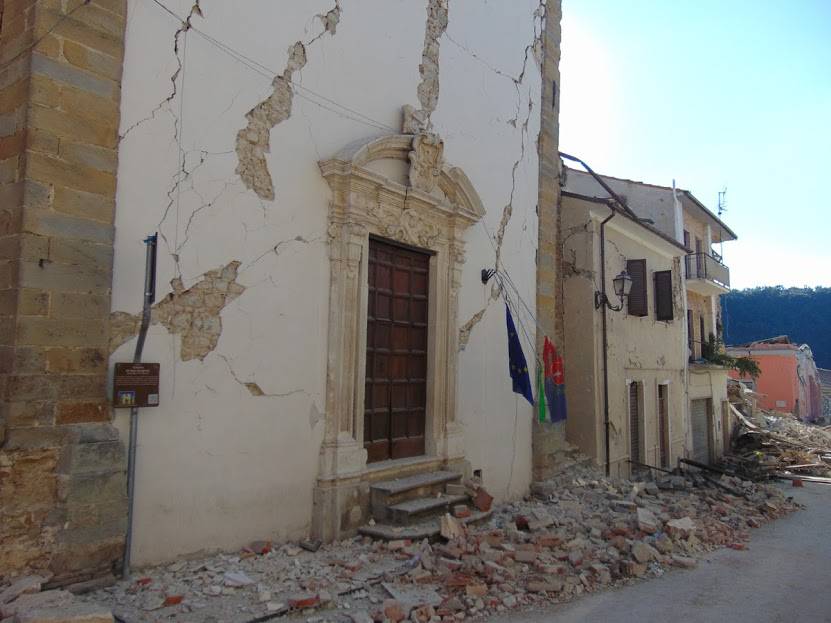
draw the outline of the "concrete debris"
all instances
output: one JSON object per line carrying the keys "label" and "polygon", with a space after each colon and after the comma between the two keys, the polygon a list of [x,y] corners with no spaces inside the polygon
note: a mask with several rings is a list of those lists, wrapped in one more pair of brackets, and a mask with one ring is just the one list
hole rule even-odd
{"label": "concrete debris", "polygon": [[462,538],[465,532],[463,525],[449,514],[445,514],[441,519],[441,536],[448,540],[452,540]]}
{"label": "concrete debris", "polygon": [[724,468],[742,477],[757,481],[765,480],[782,475],[807,476],[831,478],[831,429],[801,421],[795,415],[770,411],[762,411],[752,420],[746,417],[734,407],[732,411],[739,421],[739,431],[734,443],[734,454],[725,458]]}
{"label": "concrete debris", "polygon": [[[510,504],[494,505],[489,521],[477,526],[464,526],[449,514],[445,515],[445,533],[439,542],[402,539],[385,543],[364,536],[320,545],[315,553],[294,543],[260,548],[261,543],[252,544],[236,555],[220,554],[200,559],[181,560],[145,571],[146,577],[125,581],[73,599],[107,607],[120,618],[135,623],[174,619],[197,623],[222,621],[243,623],[262,617],[295,613],[307,621],[447,623],[493,615],[508,609],[568,601],[581,595],[665,573],[669,569],[690,569],[709,551],[720,547],[745,548],[751,530],[797,508],[777,487],[725,476],[704,478],[700,473],[681,472],[645,482],[608,480],[591,468],[577,465],[553,479],[533,486],[536,495]],[[144,610],[145,605],[159,605],[157,610]],[[228,577],[251,581],[227,582]],[[169,596],[182,596],[177,604]]]}
{"label": "concrete debris", "polygon": [[83,603],[73,603],[62,606],[39,608],[19,613],[14,620],[15,623],[113,623],[114,619],[110,610],[93,604]]}
{"label": "concrete debris", "polygon": [[645,508],[637,508],[637,520],[639,529],[645,533],[649,534],[653,534],[659,530],[659,524],[657,519],[651,511]]}
{"label": "concrete debris", "polygon": [[45,582],[44,578],[34,575],[21,577],[12,582],[11,586],[0,592],[0,605],[8,603],[18,598],[20,595],[40,592],[42,584]]}
{"label": "concrete debris", "polygon": [[666,531],[670,536],[685,539],[689,538],[693,533],[695,529],[695,525],[690,517],[684,517],[682,518],[668,521],[666,525]]}
{"label": "concrete debris", "polygon": [[61,590],[50,590],[48,591],[33,593],[24,593],[8,603],[0,605],[0,619],[8,618],[17,616],[19,618],[26,613],[49,608],[62,608],[67,607],[74,602],[74,597],[71,593]]}
{"label": "concrete debris", "polygon": [[322,541],[315,539],[308,539],[303,541],[299,544],[301,548],[311,552],[316,552],[322,546]]}
{"label": "concrete debris", "polygon": [[238,588],[239,587],[247,586],[256,583],[243,572],[237,572],[226,572],[224,575],[224,582],[225,586]]}

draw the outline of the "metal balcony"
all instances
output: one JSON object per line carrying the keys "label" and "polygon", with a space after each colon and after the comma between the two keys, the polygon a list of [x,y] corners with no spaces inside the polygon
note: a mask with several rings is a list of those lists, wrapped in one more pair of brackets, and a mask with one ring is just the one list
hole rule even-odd
{"label": "metal balcony", "polygon": [[718,295],[730,291],[730,277],[728,267],[714,257],[706,253],[694,253],[686,256],[685,261],[687,288],[695,292],[705,295]]}

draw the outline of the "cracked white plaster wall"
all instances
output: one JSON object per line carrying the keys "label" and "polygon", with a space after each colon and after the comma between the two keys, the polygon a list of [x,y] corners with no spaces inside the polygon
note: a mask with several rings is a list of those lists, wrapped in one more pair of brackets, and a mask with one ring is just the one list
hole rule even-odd
{"label": "cracked white plaster wall", "polygon": [[[520,131],[520,145],[518,157],[513,161],[511,169],[511,186],[507,202],[503,208],[497,230],[493,235],[494,259],[494,269],[504,269],[502,253],[505,236],[514,211],[514,200],[517,189],[517,173],[526,158],[529,135],[529,125],[535,108],[533,95],[530,88],[527,95],[527,105],[525,117],[520,120],[523,98],[523,83],[527,74],[529,58],[534,58],[539,69],[541,67],[539,54],[541,49],[545,15],[545,0],[541,0],[532,14],[533,26],[533,40],[524,47],[521,68],[516,76],[495,67],[472,49],[460,43],[449,35],[445,35],[455,46],[495,75],[510,81],[516,94],[516,111],[514,116],[507,120],[507,124]],[[489,305],[500,299],[502,294],[500,285],[494,280],[491,286],[489,299],[485,306],[470,317],[459,330],[459,350],[464,350],[475,328],[482,320]]]}
{"label": "cracked white plaster wall", "polygon": [[282,392],[266,392],[257,382],[242,379],[235,370],[230,359],[222,354],[216,353],[225,363],[233,379],[240,385],[247,389],[251,396],[258,397],[283,398],[299,394],[303,394],[309,396],[309,394],[306,390],[301,388]]}
{"label": "cracked white plaster wall", "polygon": [[[274,71],[265,78],[190,30],[179,53],[186,62],[176,99],[120,143],[114,310],[139,310],[144,264],[142,237],[154,231],[171,199],[179,193],[159,231],[169,237],[170,249],[160,243],[159,266],[160,301],[177,275],[188,289],[206,272],[239,259],[237,279],[247,290],[221,311],[222,329],[216,348],[203,359],[180,362],[181,335],[171,335],[161,323],[150,328],[145,360],[161,362],[163,374],[159,408],[140,425],[144,454],[139,470],[134,559],[143,564],[159,562],[209,546],[231,551],[265,534],[277,541],[307,536],[325,416],[329,260],[326,231],[330,192],[316,164],[349,144],[388,131],[322,106],[305,90],[295,90],[290,117],[273,128],[267,162],[279,208],[246,187],[238,174],[237,133],[249,123],[245,115],[273,92],[272,79],[286,69],[288,48],[301,39],[308,59],[291,81],[390,127],[399,128],[402,102],[421,107],[417,94],[425,35],[426,0],[406,2],[340,2],[347,14],[333,13],[334,0],[256,0],[250,3],[202,2],[206,19],[193,18],[193,25]],[[510,192],[510,172],[518,151],[527,88],[537,76],[531,59],[518,109],[514,84],[481,69],[447,42],[441,35],[441,95],[430,120],[448,145],[447,161],[466,170],[489,210],[487,224],[494,233]],[[515,402],[504,369],[504,311],[491,309],[483,318],[465,352],[458,401],[467,415],[465,451],[499,496],[506,489],[510,444],[495,444],[493,439],[512,439]],[[146,115],[168,95],[177,62],[169,45],[179,24],[149,2],[132,2],[125,66],[124,128]],[[532,33],[531,16],[537,0],[505,3],[453,3],[449,27],[455,36],[516,78]],[[530,147],[517,173],[517,192],[501,255],[511,271],[532,273],[533,253],[517,235],[523,218],[533,219],[534,153]],[[461,324],[482,307],[488,296],[475,274],[494,260],[491,244],[478,225],[470,233],[460,295]],[[512,492],[520,496],[527,485],[525,413],[520,403]],[[180,134],[185,166],[173,132],[181,94],[184,102]],[[194,0],[168,3],[184,18]],[[129,342],[116,351],[112,361],[129,360]],[[274,506],[275,496],[296,501],[290,508]],[[486,107],[470,104],[487,87]],[[218,355],[227,357],[241,385]],[[308,393],[268,397],[302,388]],[[515,18],[518,29],[504,28]]]}
{"label": "cracked white plaster wall", "polygon": [[[196,0],[192,6],[186,18],[175,32],[173,38],[173,51],[177,66],[169,79],[171,83],[171,89],[169,94],[153,108],[149,115],[133,123],[119,134],[119,142],[125,138],[133,131],[146,122],[154,120],[158,112],[170,105],[177,96],[179,89],[179,78],[183,71],[183,59],[181,55],[182,47],[182,39],[192,28],[192,20],[196,16],[204,19],[205,15],[200,5],[200,0]],[[176,129],[175,133],[178,134],[178,117],[167,109],[172,114]]]}
{"label": "cracked white plaster wall", "polygon": [[[534,106],[533,101],[529,94],[527,115],[521,126],[521,133],[520,154],[513,164],[511,174],[511,186],[508,203],[504,206],[497,231],[493,237],[495,246],[494,253],[494,267],[499,271],[502,267],[502,249],[507,227],[513,214],[513,206],[517,183],[517,170],[525,158],[528,128]],[[458,346],[459,350],[464,350],[468,343],[474,328],[480,323],[490,303],[499,299],[502,294],[501,285],[494,279],[491,287],[490,298],[487,304],[462,325],[459,331]]]}
{"label": "cracked white plaster wall", "polygon": [[289,55],[288,62],[282,74],[275,77],[272,83],[273,91],[271,95],[246,114],[248,125],[237,133],[236,150],[238,157],[236,172],[246,187],[252,190],[262,199],[272,201],[276,198],[273,182],[266,159],[266,154],[271,153],[271,132],[274,127],[290,118],[292,111],[294,92],[292,81],[294,74],[305,67],[307,60],[307,47],[327,33],[334,36],[341,17],[340,0],[336,0],[335,7],[325,14],[316,16],[323,22],[323,31],[306,44],[298,40],[288,49]]}

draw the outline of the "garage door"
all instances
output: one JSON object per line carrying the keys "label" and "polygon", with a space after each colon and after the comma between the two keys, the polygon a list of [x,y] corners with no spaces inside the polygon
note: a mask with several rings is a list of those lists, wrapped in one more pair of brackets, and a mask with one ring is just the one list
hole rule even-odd
{"label": "garage door", "polygon": [[710,399],[698,399],[691,401],[691,417],[693,440],[693,458],[697,461],[703,463],[710,463],[710,447],[709,420],[708,416]]}

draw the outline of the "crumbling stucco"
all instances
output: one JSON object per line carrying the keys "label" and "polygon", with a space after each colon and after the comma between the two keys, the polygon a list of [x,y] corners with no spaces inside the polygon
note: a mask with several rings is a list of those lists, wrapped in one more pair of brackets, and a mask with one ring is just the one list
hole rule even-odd
{"label": "crumbling stucco", "polygon": [[296,41],[289,51],[289,60],[283,74],[275,77],[273,83],[273,92],[270,96],[247,113],[248,125],[237,134],[236,149],[239,161],[236,171],[247,188],[251,189],[262,199],[273,200],[275,196],[272,179],[267,166],[265,154],[270,152],[270,133],[272,128],[289,118],[291,114],[294,93],[291,84],[291,79],[295,71],[303,68],[307,60],[305,48],[302,42]]}
{"label": "crumbling stucco", "polygon": [[273,201],[275,197],[273,183],[264,154],[270,153],[270,132],[276,126],[291,117],[294,93],[292,82],[293,74],[305,67],[307,60],[306,48],[326,33],[334,36],[341,17],[340,0],[336,0],[334,8],[325,14],[318,15],[323,24],[323,31],[305,44],[301,41],[296,41],[289,49],[289,58],[285,69],[281,75],[276,75],[272,83],[273,89],[272,94],[246,114],[248,125],[237,133],[236,148],[238,159],[237,173],[246,187],[252,190],[262,199]]}
{"label": "crumbling stucco", "polygon": [[459,331],[458,344],[459,350],[464,350],[470,338],[471,331],[482,319],[487,309],[487,306],[475,314],[466,322],[462,326]]}
{"label": "crumbling stucco", "polygon": [[335,5],[331,10],[324,14],[320,14],[317,16],[323,24],[324,30],[308,43],[312,43],[325,34],[328,33],[332,35],[336,34],[336,29],[340,21],[341,13],[341,9],[339,0],[335,0]]}
{"label": "crumbling stucco", "polygon": [[420,105],[419,111],[410,106],[404,106],[404,132],[415,134],[424,131],[429,131],[432,125],[430,117],[437,105],[439,96],[439,63],[440,39],[447,29],[448,21],[448,0],[429,0],[427,8],[427,15],[422,61],[419,67],[421,81],[417,88],[417,94]]}
{"label": "crumbling stucco", "polygon": [[[151,324],[161,324],[172,334],[181,334],[181,360],[186,361],[194,359],[203,360],[216,346],[222,331],[221,312],[227,304],[239,297],[246,288],[235,281],[240,262],[232,261],[224,267],[206,272],[201,280],[189,289],[184,289],[181,279],[177,277],[171,280],[172,292],[152,307]],[[123,312],[112,312],[111,319],[110,353],[139,333],[140,316]]]}

